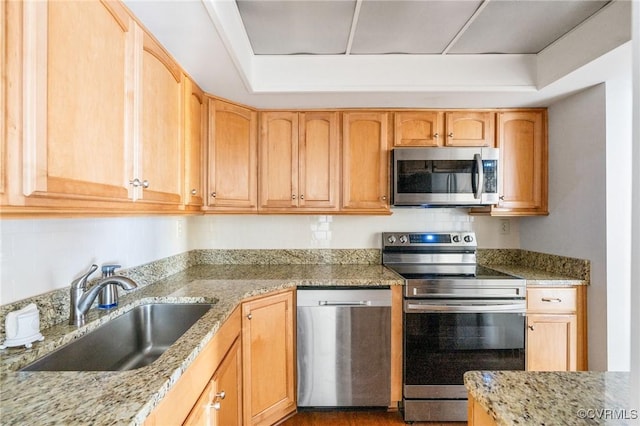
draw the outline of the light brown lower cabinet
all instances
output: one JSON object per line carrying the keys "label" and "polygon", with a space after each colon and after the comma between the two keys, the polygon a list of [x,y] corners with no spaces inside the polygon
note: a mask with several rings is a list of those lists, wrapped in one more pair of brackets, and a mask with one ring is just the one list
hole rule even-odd
{"label": "light brown lower cabinet", "polygon": [[240,341],[238,337],[234,342],[220,365],[184,423],[189,426],[208,426],[212,425],[221,426],[242,426],[242,402],[241,381],[242,361],[240,347]]}
{"label": "light brown lower cabinet", "polygon": [[295,353],[294,349],[295,311],[295,302],[294,291],[290,290],[248,301],[242,304],[242,341],[243,363],[244,425],[271,425],[296,411],[295,384]]}
{"label": "light brown lower cabinet", "polygon": [[[176,425],[184,424],[197,425],[222,425],[229,426],[242,424],[242,371],[240,362],[241,348],[241,310],[239,306],[224,323],[213,338],[151,414],[145,422],[145,426]],[[222,392],[226,393],[224,399],[220,398]]]}
{"label": "light brown lower cabinet", "polygon": [[577,287],[555,288],[540,287],[527,289],[526,371],[567,371],[586,370],[587,366],[586,355],[586,321],[584,312],[586,305],[584,288]]}
{"label": "light brown lower cabinet", "polygon": [[468,394],[468,426],[495,426],[497,423],[493,420],[486,410],[483,409],[473,397],[471,394]]}
{"label": "light brown lower cabinet", "polygon": [[295,388],[294,320],[295,306],[294,289],[283,292],[255,298],[243,302],[224,323],[209,343],[147,419],[144,426],[177,425],[237,426],[246,425],[272,425],[296,411]]}

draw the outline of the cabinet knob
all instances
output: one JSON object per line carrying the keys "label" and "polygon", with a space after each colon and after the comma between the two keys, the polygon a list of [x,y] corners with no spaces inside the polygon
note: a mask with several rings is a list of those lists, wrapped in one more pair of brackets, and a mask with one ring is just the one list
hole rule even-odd
{"label": "cabinet knob", "polygon": [[292,194],[292,200],[295,200],[296,199],[296,195],[294,194]]}
{"label": "cabinet knob", "polygon": [[453,138],[453,132],[450,132],[448,135],[449,138]]}
{"label": "cabinet knob", "polygon": [[534,331],[535,330],[534,325],[529,325],[528,328],[532,331]]}
{"label": "cabinet knob", "polygon": [[502,196],[499,196],[499,199],[502,201],[504,201],[504,197],[505,199],[504,195],[500,195]]}
{"label": "cabinet knob", "polygon": [[247,316],[247,317],[250,321],[252,319],[252,315],[250,312]]}
{"label": "cabinet knob", "polygon": [[226,392],[223,390],[215,394],[215,398],[219,398],[221,400],[225,399],[226,395]]}
{"label": "cabinet knob", "polygon": [[213,408],[214,410],[219,411],[221,408],[221,403],[219,402],[213,402],[215,403],[209,404],[209,408]]}
{"label": "cabinet knob", "polygon": [[437,139],[440,137],[439,133],[434,133],[433,136],[436,140]]}
{"label": "cabinet knob", "polygon": [[149,182],[146,180],[142,181],[138,178],[136,178],[134,179],[129,181],[129,184],[133,186],[134,187],[139,187],[148,188],[149,186]]}
{"label": "cabinet knob", "polygon": [[196,189],[192,189],[191,192],[192,195],[196,195],[197,194],[197,190]]}
{"label": "cabinet knob", "polygon": [[388,200],[387,199],[387,196],[385,195],[384,195],[380,198],[384,201]]}
{"label": "cabinet knob", "polygon": [[216,198],[216,192],[212,192],[211,195],[211,197]]}
{"label": "cabinet knob", "polygon": [[304,196],[302,193],[299,198],[302,200],[304,200]]}

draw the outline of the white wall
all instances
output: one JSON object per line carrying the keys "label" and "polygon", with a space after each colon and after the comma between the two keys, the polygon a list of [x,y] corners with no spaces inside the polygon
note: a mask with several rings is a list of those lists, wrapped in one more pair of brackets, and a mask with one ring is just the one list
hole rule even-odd
{"label": "white wall", "polygon": [[1,249],[0,254],[0,304],[5,304],[66,286],[92,263],[118,262],[125,268],[135,266],[197,248],[247,249],[288,248],[306,249],[315,248],[380,248],[379,233],[383,231],[454,230],[476,229],[481,247],[519,248],[518,224],[516,218],[511,220],[511,231],[509,235],[499,235],[499,221],[492,218],[474,218],[467,215],[465,210],[451,209],[406,209],[395,212],[392,216],[353,216],[215,215],[203,217],[158,217],[36,220],[0,220]]}
{"label": "white wall", "polygon": [[622,82],[613,82],[592,87],[549,106],[549,207],[551,214],[541,220],[530,218],[522,219],[520,226],[521,248],[591,260],[591,285],[588,290],[588,317],[589,369],[594,370],[629,370],[629,323],[628,290],[630,209],[628,201],[630,194],[630,144],[631,100],[628,82],[625,90]]}
{"label": "white wall", "polygon": [[295,216],[291,215],[239,216],[209,216],[193,218],[190,223],[189,236],[194,248],[211,249],[265,249],[269,248],[288,249],[294,248],[301,249],[326,248],[340,249],[349,248],[381,248],[380,232],[403,231],[439,231],[472,230],[476,232],[480,247],[485,248],[519,248],[519,228],[517,219],[510,219],[511,230],[509,235],[500,235],[499,230],[499,219],[468,216],[465,209],[444,209],[394,209],[393,216],[323,216],[313,215]]}
{"label": "white wall", "polygon": [[125,268],[142,264],[158,259],[181,253],[189,249],[186,233],[186,217],[138,217],[130,218],[23,220],[0,220],[0,283],[0,304],[5,304],[67,286],[76,277],[87,270],[92,263],[102,264],[112,262],[120,264]]}

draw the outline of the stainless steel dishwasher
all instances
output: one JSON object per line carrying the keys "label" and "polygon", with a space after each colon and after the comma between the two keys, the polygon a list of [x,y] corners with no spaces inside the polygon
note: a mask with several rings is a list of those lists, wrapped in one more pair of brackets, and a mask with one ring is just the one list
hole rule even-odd
{"label": "stainless steel dishwasher", "polygon": [[363,407],[390,406],[390,349],[391,293],[389,288],[298,287],[297,298],[297,357],[298,379],[298,407]]}

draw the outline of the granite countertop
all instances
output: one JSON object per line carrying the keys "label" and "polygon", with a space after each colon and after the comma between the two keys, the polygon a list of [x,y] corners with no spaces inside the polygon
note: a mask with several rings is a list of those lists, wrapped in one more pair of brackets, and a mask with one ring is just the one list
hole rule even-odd
{"label": "granite countertop", "polygon": [[629,407],[631,385],[630,373],[622,372],[535,372],[513,371],[471,371],[464,374],[465,387],[482,408],[500,425],[627,425],[640,417],[640,407]]}
{"label": "granite countertop", "polygon": [[[67,425],[88,424],[96,425],[141,424],[209,341],[237,305],[245,298],[297,286],[371,286],[402,285],[403,281],[394,273],[380,265],[228,265],[197,265],[120,297],[120,307],[112,312],[104,312],[93,309],[88,313],[86,326],[78,328],[64,324],[58,324],[43,330],[46,341],[34,343],[32,349],[10,348],[0,353],[0,424],[63,424]],[[214,303],[213,307],[153,364],[134,370],[119,372],[17,372],[17,370],[54,349],[94,329],[105,322],[141,304],[154,302],[175,303]]]}
{"label": "granite countertop", "polygon": [[578,278],[564,275],[556,272],[550,272],[534,267],[519,265],[512,265],[492,264],[487,266],[492,269],[521,278],[526,279],[526,286],[549,286],[558,287],[582,285],[588,285],[588,280]]}

